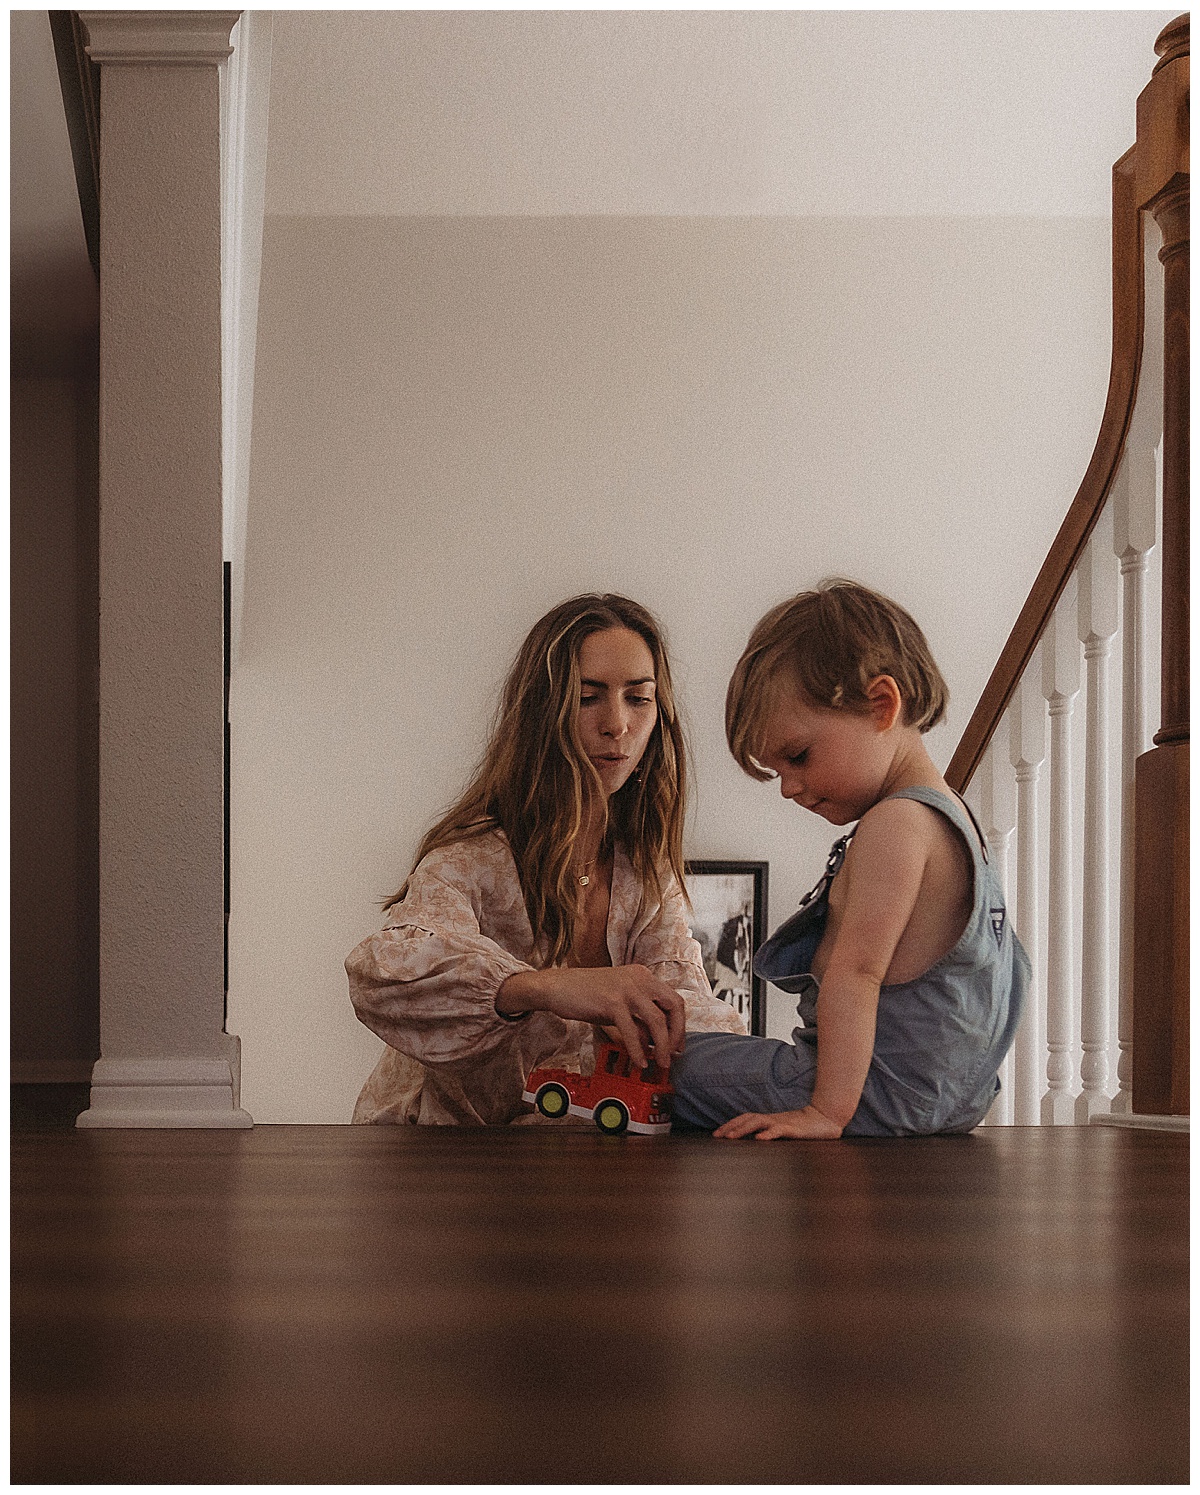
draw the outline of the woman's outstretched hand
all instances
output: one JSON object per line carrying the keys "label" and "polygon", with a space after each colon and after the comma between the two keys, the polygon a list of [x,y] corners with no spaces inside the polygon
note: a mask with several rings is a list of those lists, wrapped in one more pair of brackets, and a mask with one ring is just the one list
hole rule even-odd
{"label": "woman's outstretched hand", "polygon": [[843,1128],[810,1104],[802,1109],[769,1114],[757,1113],[743,1113],[714,1130],[713,1137],[727,1139],[740,1139],[753,1135],[758,1140],[771,1140],[779,1138],[808,1138],[833,1140],[841,1137]]}
{"label": "woman's outstretched hand", "polygon": [[610,967],[559,967],[517,973],[504,980],[494,1002],[501,1013],[540,1010],[553,1012],[561,1017],[589,1022],[603,1028],[620,1043],[640,1069],[648,1065],[647,1038],[655,1060],[665,1072],[673,1055],[683,1052],[685,1024],[684,1000],[681,995],[639,964]]}

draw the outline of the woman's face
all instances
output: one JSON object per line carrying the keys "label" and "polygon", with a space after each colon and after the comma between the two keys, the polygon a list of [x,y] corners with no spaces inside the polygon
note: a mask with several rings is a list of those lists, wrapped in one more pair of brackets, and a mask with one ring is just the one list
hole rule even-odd
{"label": "woman's face", "polygon": [[580,648],[579,660],[581,683],[579,734],[585,753],[598,772],[607,796],[616,793],[635,771],[642,758],[657,721],[656,683],[652,653],[641,636],[628,628],[616,627],[587,635]]}

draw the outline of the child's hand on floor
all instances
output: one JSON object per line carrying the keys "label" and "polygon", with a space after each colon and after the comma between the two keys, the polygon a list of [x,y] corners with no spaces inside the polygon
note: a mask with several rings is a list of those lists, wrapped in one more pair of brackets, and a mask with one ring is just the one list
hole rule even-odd
{"label": "child's hand on floor", "polygon": [[744,1113],[723,1124],[713,1132],[713,1137],[725,1139],[741,1139],[753,1135],[759,1140],[771,1140],[781,1138],[805,1138],[835,1140],[841,1137],[843,1128],[810,1104],[802,1109],[769,1114],[757,1113]]}

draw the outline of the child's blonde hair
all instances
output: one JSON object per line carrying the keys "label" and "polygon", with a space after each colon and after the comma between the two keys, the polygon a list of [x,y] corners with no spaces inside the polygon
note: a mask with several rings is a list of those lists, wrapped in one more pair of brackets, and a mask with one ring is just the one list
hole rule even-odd
{"label": "child's blonde hair", "polygon": [[867,685],[880,674],[893,677],[900,692],[904,723],[926,733],[943,718],[949,693],[922,632],[908,612],[884,596],[854,582],[837,578],[822,581],[815,590],[802,593],[772,608],[755,627],[730,680],[726,698],[726,734],[731,753],[746,773],[762,781],[771,777],[759,762],[765,723],[776,702],[780,685],[793,684],[815,707],[868,711]]}

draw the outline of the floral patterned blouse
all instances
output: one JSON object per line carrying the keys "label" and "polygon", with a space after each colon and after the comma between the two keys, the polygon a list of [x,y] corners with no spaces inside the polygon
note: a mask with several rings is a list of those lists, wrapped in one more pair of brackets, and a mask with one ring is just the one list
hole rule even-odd
{"label": "floral patterned blouse", "polygon": [[[389,909],[383,929],[362,941],[345,961],[357,1017],[388,1045],[359,1096],[353,1115],[354,1123],[501,1124],[542,1121],[536,1112],[529,1114],[520,1096],[528,1073],[541,1064],[586,1071],[592,1067],[592,1025],[538,1010],[514,1021],[498,1015],[493,1004],[500,986],[511,974],[540,966],[514,860],[502,831],[432,850],[413,872],[405,900]],[[644,904],[641,885],[625,852],[615,847],[606,942],[612,965],[642,964],[684,997],[687,1030],[743,1032],[743,1022],[732,1008],[712,997],[698,945],[690,936],[683,893],[672,880],[661,903]]]}

